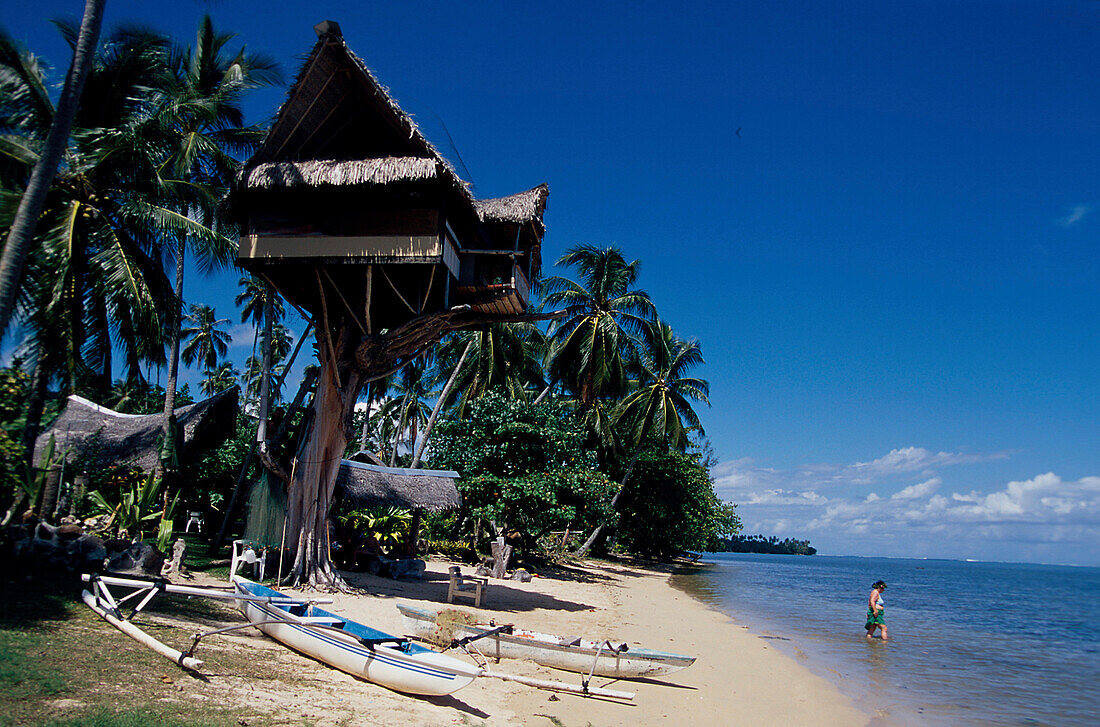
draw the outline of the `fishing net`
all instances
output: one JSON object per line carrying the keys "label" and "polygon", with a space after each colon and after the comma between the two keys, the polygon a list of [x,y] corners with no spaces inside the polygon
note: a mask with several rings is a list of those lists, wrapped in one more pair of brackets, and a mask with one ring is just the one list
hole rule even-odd
{"label": "fishing net", "polygon": [[245,534],[245,539],[255,547],[278,548],[281,544],[283,524],[286,515],[287,497],[282,482],[266,471],[252,484],[249,495]]}
{"label": "fishing net", "polygon": [[474,625],[478,622],[472,614],[455,609],[444,609],[437,614],[434,627],[424,638],[430,643],[441,648],[450,647],[453,641],[468,634],[466,630],[461,627]]}

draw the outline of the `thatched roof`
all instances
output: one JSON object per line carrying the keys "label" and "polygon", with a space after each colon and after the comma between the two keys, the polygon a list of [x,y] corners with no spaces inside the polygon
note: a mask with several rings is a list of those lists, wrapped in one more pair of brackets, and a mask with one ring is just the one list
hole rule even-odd
{"label": "thatched roof", "polygon": [[541,224],[543,214],[548,196],[549,190],[545,183],[527,191],[504,197],[475,201],[475,208],[480,218],[484,221],[494,221],[520,223],[536,222]]}
{"label": "thatched roof", "polygon": [[433,159],[414,157],[387,157],[383,158],[347,161],[325,160],[261,163],[241,174],[241,185],[250,188],[263,188],[310,186],[351,186],[382,185],[395,182],[431,180],[441,177],[441,165]]}
{"label": "thatched roof", "polygon": [[455,481],[460,475],[453,471],[392,468],[342,459],[336,483],[337,490],[356,508],[366,508],[394,506],[411,509],[420,508],[435,512],[455,509],[461,504]]}
{"label": "thatched roof", "polygon": [[247,162],[238,179],[238,188],[259,189],[290,186],[359,185],[438,179],[448,185],[475,217],[483,221],[535,222],[540,234],[548,189],[546,184],[510,197],[478,201],[470,193],[468,183],[459,177],[453,166],[421,132],[411,115],[404,111],[364,62],[348,48],[337,23],[326,21],[314,27],[319,37],[278,111],[275,122],[257,153]]}
{"label": "thatched roof", "polygon": [[[52,425],[37,438],[35,446],[35,461],[41,466],[40,460],[51,436],[55,439],[55,453],[65,452],[67,462],[79,461],[85,454],[90,460],[89,467],[117,464],[132,465],[144,470],[152,470],[156,464],[164,420],[162,414],[136,415],[119,413],[78,396],[70,396],[65,409]],[[183,435],[183,458],[191,457],[200,451],[220,445],[234,432],[236,424],[238,388],[232,387],[204,400],[174,410]]]}

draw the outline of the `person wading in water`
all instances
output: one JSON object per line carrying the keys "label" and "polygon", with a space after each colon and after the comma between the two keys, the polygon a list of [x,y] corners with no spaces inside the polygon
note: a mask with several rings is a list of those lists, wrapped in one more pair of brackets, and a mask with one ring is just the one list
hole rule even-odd
{"label": "person wading in water", "polygon": [[873,584],[868,600],[868,608],[866,624],[867,638],[872,638],[876,629],[881,629],[881,639],[888,640],[887,627],[884,620],[885,608],[882,595],[888,585],[883,581],[879,580]]}

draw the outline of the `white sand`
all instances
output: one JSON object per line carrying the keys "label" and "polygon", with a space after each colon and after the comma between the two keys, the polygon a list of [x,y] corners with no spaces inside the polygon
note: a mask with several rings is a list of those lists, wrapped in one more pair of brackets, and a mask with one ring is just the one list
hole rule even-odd
{"label": "white sand", "polygon": [[[536,578],[530,583],[492,582],[478,615],[536,630],[628,642],[633,645],[698,656],[696,664],[672,675],[646,681],[617,681],[595,678],[592,685],[638,693],[633,703],[616,703],[562,693],[556,694],[494,679],[481,679],[453,695],[439,699],[404,696],[317,665],[307,670],[319,683],[313,694],[299,693],[281,716],[296,717],[308,713],[319,724],[440,725],[465,724],[550,726],[554,718],[567,727],[676,724],[693,725],[864,725],[870,719],[832,684],[726,617],[669,586],[667,573],[619,565],[592,564],[566,578]],[[404,633],[397,601],[436,607],[445,602],[448,562],[431,562],[422,582],[396,582],[367,575],[350,574],[351,581],[373,596],[338,595],[328,609],[395,634]],[[504,660],[495,670],[580,684],[581,675],[545,668],[526,661]],[[466,599],[455,605],[467,609]]]}

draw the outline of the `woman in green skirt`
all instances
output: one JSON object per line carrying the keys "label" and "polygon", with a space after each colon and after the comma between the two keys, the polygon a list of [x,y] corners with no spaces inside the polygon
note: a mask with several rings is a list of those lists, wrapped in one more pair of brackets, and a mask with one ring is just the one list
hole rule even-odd
{"label": "woman in green skirt", "polygon": [[887,629],[884,619],[885,608],[882,595],[887,587],[885,581],[879,580],[873,584],[868,600],[868,608],[866,624],[867,638],[872,638],[876,629],[881,629],[881,639],[888,640]]}

